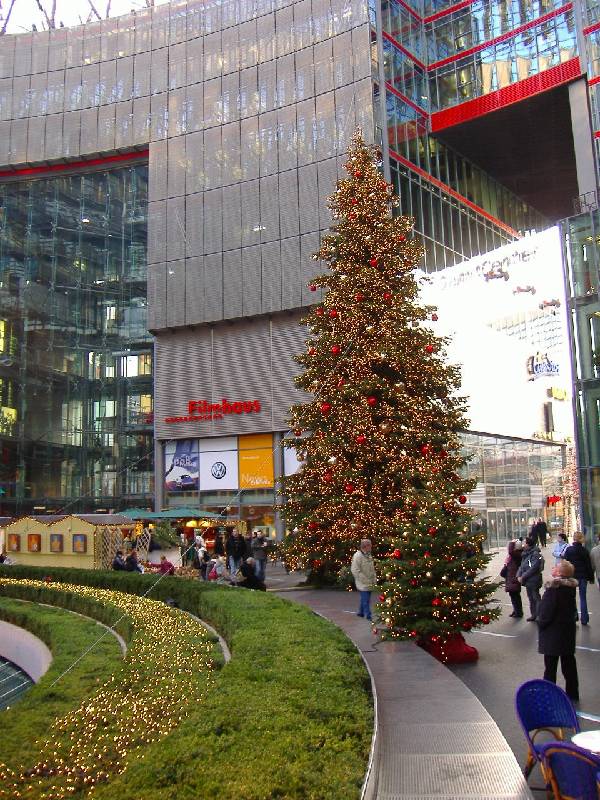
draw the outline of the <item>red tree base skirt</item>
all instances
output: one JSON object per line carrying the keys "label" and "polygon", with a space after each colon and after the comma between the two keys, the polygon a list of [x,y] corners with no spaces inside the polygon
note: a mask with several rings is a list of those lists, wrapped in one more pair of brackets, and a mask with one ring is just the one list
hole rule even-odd
{"label": "red tree base skirt", "polygon": [[434,657],[443,663],[450,664],[471,663],[477,661],[479,655],[477,649],[467,644],[462,635],[457,633],[444,641],[440,640],[436,642],[422,642],[421,646]]}

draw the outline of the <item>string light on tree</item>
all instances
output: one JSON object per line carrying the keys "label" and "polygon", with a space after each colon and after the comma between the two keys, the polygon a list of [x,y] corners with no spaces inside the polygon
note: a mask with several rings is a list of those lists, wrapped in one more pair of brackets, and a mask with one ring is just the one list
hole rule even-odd
{"label": "string light on tree", "polygon": [[[445,341],[435,335],[436,309],[419,304],[419,289],[413,274],[422,257],[422,247],[410,237],[412,220],[392,216],[391,209],[400,203],[376,166],[382,157],[354,134],[346,165],[348,177],[338,183],[328,202],[334,222],[314,258],[327,266],[327,271],[314,277],[310,285],[321,290],[320,316],[311,311],[303,321],[311,328],[306,353],[296,358],[304,369],[295,382],[312,397],[291,409],[291,427],[306,431],[301,447],[308,455],[302,471],[285,479],[283,508],[289,529],[298,529],[279,549],[288,569],[306,568],[311,582],[334,580],[342,567],[348,564],[362,534],[373,540],[375,556],[381,560],[381,617],[386,637],[417,640],[445,661],[459,652],[473,657],[460,638],[461,631],[482,625],[499,613],[488,606],[495,586],[477,576],[487,559],[480,551],[478,538],[469,534],[470,513],[464,506],[474,483],[464,477],[466,461],[462,454],[458,432],[466,427],[464,399],[455,395],[460,385],[459,369],[445,362]],[[283,442],[294,447],[294,437]]]}

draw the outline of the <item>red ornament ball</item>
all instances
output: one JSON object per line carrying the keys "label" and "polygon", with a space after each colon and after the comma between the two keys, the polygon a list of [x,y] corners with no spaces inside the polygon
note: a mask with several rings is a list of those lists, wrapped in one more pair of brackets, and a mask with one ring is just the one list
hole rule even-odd
{"label": "red ornament ball", "polygon": [[410,579],[410,585],[414,587],[416,587],[418,584],[418,580],[414,578]]}
{"label": "red ornament ball", "polygon": [[461,626],[463,630],[468,631],[472,628],[472,623],[468,622],[461,623],[463,624]]}
{"label": "red ornament ball", "polygon": [[342,377],[338,380],[337,384],[337,388],[340,388],[345,385],[346,382],[344,378]]}
{"label": "red ornament ball", "polygon": [[341,351],[341,347],[338,345],[334,345],[330,348],[330,352],[334,355],[339,355]]}
{"label": "red ornament ball", "polygon": [[407,238],[403,235],[401,235],[397,237],[399,242],[404,242],[406,239]]}
{"label": "red ornament ball", "polygon": [[442,601],[441,599],[436,597],[437,598],[433,598],[431,605],[435,607],[442,605]]}
{"label": "red ornament ball", "polygon": [[485,615],[481,617],[481,622],[486,625],[490,623],[490,617],[486,615]]}
{"label": "red ornament ball", "polygon": [[358,178],[362,177],[362,172],[359,170],[357,170],[353,172],[354,176],[354,177]]}
{"label": "red ornament ball", "polygon": [[386,598],[385,599],[385,595],[382,594],[378,596],[379,602],[384,602]]}
{"label": "red ornament ball", "polygon": [[440,637],[436,635],[432,635],[430,638],[431,642],[438,642],[440,639]]}
{"label": "red ornament ball", "polygon": [[311,356],[315,355],[316,351],[317,350],[313,347],[310,347],[307,352],[309,353],[307,354]]}
{"label": "red ornament ball", "polygon": [[322,307],[318,307],[315,311],[315,314],[320,317],[322,317],[324,314],[324,310]]}
{"label": "red ornament ball", "polygon": [[362,302],[365,298],[365,297],[364,293],[360,292],[357,292],[355,295],[355,301],[358,302]]}
{"label": "red ornament ball", "polygon": [[352,212],[351,211],[348,215],[348,219],[351,220],[355,220],[357,216],[356,213]]}
{"label": "red ornament ball", "polygon": [[318,523],[314,521],[310,521],[308,524],[308,529],[312,531],[317,530],[318,528]]}
{"label": "red ornament ball", "polygon": [[409,635],[411,638],[415,638],[417,635],[417,631],[413,630],[412,629],[409,633]]}
{"label": "red ornament ball", "polygon": [[356,205],[358,203],[358,199],[354,197],[352,198],[351,199],[351,203],[352,205]]}
{"label": "red ornament ball", "polygon": [[328,472],[325,472],[323,476],[323,480],[328,483],[329,483],[332,481],[333,477],[332,473]]}
{"label": "red ornament ball", "polygon": [[351,483],[347,483],[344,488],[346,493],[349,494],[353,493],[355,489],[354,485]]}
{"label": "red ornament ball", "polygon": [[383,297],[384,301],[389,302],[391,301],[393,296],[391,292],[385,292],[383,295]]}
{"label": "red ornament ball", "polygon": [[363,434],[360,434],[355,437],[355,441],[359,444],[363,444],[367,441],[367,437]]}
{"label": "red ornament ball", "polygon": [[429,551],[425,551],[424,553],[424,557],[427,558],[431,557],[431,553]]}
{"label": "red ornament ball", "polygon": [[435,536],[437,532],[437,528],[433,526],[432,526],[428,528],[428,534],[431,536]]}
{"label": "red ornament ball", "polygon": [[329,312],[329,317],[332,318],[336,318],[338,315],[338,311],[335,309],[331,309]]}
{"label": "red ornament ball", "polygon": [[322,402],[320,408],[322,414],[325,415],[329,414],[331,410],[331,404],[327,402]]}
{"label": "red ornament ball", "polygon": [[295,428],[293,432],[296,437],[300,437],[302,433],[302,430],[298,428]]}
{"label": "red ornament ball", "polygon": [[460,495],[458,499],[459,501],[459,503],[464,504],[467,502],[467,499],[465,495]]}
{"label": "red ornament ball", "polygon": [[417,508],[418,506],[418,505],[417,501],[412,501],[411,506],[413,508]]}
{"label": "red ornament ball", "polygon": [[430,344],[425,347],[426,352],[430,354],[433,353],[434,349],[433,345]]}
{"label": "red ornament ball", "polygon": [[402,553],[399,549],[395,549],[392,554],[395,559],[401,559],[402,557]]}
{"label": "red ornament ball", "polygon": [[317,286],[314,284],[309,284],[308,287],[311,292],[315,292],[317,290]]}
{"label": "red ornament ball", "polygon": [[435,313],[433,313],[431,317],[431,320],[435,322],[438,321],[439,318],[437,314]]}
{"label": "red ornament ball", "polygon": [[369,261],[370,266],[373,267],[377,267],[378,263],[378,262],[377,258],[371,258]]}
{"label": "red ornament ball", "polygon": [[427,455],[430,451],[430,446],[426,444],[420,447],[420,451],[422,455]]}
{"label": "red ornament ball", "polygon": [[373,396],[368,396],[367,399],[367,404],[372,407],[376,406],[378,402],[378,401],[377,397]]}

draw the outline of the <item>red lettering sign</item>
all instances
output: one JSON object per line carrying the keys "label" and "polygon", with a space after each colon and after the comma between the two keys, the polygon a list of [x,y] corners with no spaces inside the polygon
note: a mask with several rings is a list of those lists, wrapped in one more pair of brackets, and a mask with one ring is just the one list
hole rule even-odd
{"label": "red lettering sign", "polygon": [[170,416],[164,418],[165,423],[199,422],[223,418],[224,415],[239,414],[259,413],[261,409],[260,401],[256,400],[250,400],[230,402],[226,398],[222,398],[221,403],[210,403],[205,400],[192,400],[188,401],[188,414],[180,416]]}

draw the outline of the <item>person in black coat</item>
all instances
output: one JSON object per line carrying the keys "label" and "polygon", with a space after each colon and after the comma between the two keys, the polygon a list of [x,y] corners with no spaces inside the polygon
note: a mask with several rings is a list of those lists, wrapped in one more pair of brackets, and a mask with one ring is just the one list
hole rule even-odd
{"label": "person in black coat", "polygon": [[541,547],[544,548],[546,547],[548,533],[548,529],[545,521],[540,517],[535,525],[538,539]]}
{"label": "person in black coat", "polygon": [[558,661],[561,661],[561,670],[566,682],[566,694],[574,701],[579,701],[579,689],[575,650],[576,625],[575,620],[577,582],[574,578],[574,566],[569,562],[564,560],[552,569],[553,579],[545,584],[545,592],[540,602],[538,614],[539,637],[538,642],[538,652],[544,655],[544,679],[556,683]]}
{"label": "person in black coat", "polygon": [[[581,621],[582,625],[587,626],[589,622],[589,614],[587,606],[587,583],[594,583],[594,573],[589,554],[585,546],[585,538],[582,532],[576,532],[573,537],[573,544],[567,548],[564,554],[564,559],[573,564],[574,570],[574,577],[578,584],[579,589],[580,611]],[[575,610],[575,619],[578,620],[577,610]]]}
{"label": "person in black coat", "polygon": [[505,583],[505,590],[510,596],[513,608],[513,612],[509,616],[516,618],[523,618],[523,608],[521,594],[521,585],[516,576],[522,559],[522,542],[519,540],[509,542],[508,547],[508,557],[505,563],[506,570]]}
{"label": "person in black coat", "polygon": [[243,562],[240,569],[243,579],[237,583],[237,587],[266,591],[266,586],[264,582],[257,577],[255,573],[256,569],[255,564],[255,559],[251,557]]}
{"label": "person in black coat", "polygon": [[237,529],[228,529],[229,534],[225,546],[229,569],[232,579],[240,567],[245,557],[245,543],[243,538],[239,533]]}

